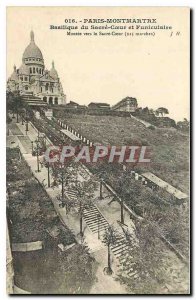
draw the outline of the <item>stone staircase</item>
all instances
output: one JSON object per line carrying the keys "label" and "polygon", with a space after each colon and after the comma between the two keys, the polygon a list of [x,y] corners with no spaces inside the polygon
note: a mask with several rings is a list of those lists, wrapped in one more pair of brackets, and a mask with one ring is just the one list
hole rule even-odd
{"label": "stone staircase", "polygon": [[[123,273],[135,279],[138,278],[137,272],[134,267],[134,263],[131,263],[128,259],[127,261],[127,257],[130,257],[131,249],[130,245],[126,240],[124,234],[117,230],[117,234],[116,238],[117,238],[115,245],[111,245],[111,250],[114,255],[118,260],[121,270],[123,266]],[[85,222],[94,235],[95,234],[99,233],[97,232],[99,231],[101,241],[106,228],[107,229],[109,225],[109,223],[108,222],[94,203],[91,206],[85,209],[83,214]],[[70,200],[75,200],[76,198],[76,194],[73,188],[66,188],[65,191],[66,194]]]}
{"label": "stone staircase", "polygon": [[86,223],[90,229],[93,233],[98,233],[99,230],[100,234],[103,233],[108,228],[109,224],[102,214],[100,212],[95,205],[91,205],[93,206],[89,208],[84,210],[84,218]]}
{"label": "stone staircase", "polygon": [[39,97],[35,96],[34,95],[29,93],[30,94],[26,94],[21,96],[22,100],[30,106],[35,107],[39,106],[40,107],[47,107],[47,103],[42,100]]}

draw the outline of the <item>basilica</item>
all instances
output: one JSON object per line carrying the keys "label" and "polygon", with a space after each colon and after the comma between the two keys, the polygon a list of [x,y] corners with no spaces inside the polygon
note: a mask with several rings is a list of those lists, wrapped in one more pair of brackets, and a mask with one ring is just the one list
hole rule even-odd
{"label": "basilica", "polygon": [[18,90],[23,97],[27,97],[33,96],[51,105],[66,104],[66,97],[63,91],[62,85],[59,78],[53,62],[50,71],[45,68],[43,56],[41,51],[35,43],[34,38],[34,33],[35,32],[31,31],[30,36],[30,43],[26,48],[23,54],[22,63],[18,70],[15,65],[12,75],[9,78],[7,82],[7,90],[13,92]]}

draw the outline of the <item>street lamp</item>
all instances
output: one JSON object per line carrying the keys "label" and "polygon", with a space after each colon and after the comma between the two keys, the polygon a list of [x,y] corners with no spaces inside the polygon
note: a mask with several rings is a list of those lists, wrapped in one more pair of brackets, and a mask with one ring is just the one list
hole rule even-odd
{"label": "street lamp", "polygon": [[98,239],[100,239],[100,215],[98,213],[97,215],[98,229]]}
{"label": "street lamp", "polygon": [[61,172],[61,177],[62,191],[61,190],[62,197],[62,201],[63,203],[64,195],[64,178],[63,169],[63,165],[61,162],[60,166]]}
{"label": "street lamp", "polygon": [[104,172],[102,172],[99,174],[100,182],[100,199],[101,201],[104,197],[103,196],[103,186],[104,182],[107,178],[107,176],[106,172],[102,171]]}
{"label": "street lamp", "polygon": [[32,157],[33,155],[33,141],[31,141],[31,143],[32,149],[31,147],[32,151]]}
{"label": "street lamp", "polygon": [[103,198],[103,193],[102,195],[103,187],[103,180],[101,177],[100,182],[100,200],[104,199]]}
{"label": "street lamp", "polygon": [[27,136],[28,126],[28,118],[26,118],[26,134]]}
{"label": "street lamp", "polygon": [[27,136],[28,126],[28,120],[27,109],[25,112],[26,126],[26,134]]}
{"label": "street lamp", "polygon": [[37,140],[35,141],[36,145],[36,149],[37,163],[37,172],[40,172],[39,165],[39,141]]}
{"label": "street lamp", "polygon": [[44,151],[46,150],[46,135],[45,133],[43,137]]}
{"label": "street lamp", "polygon": [[50,175],[49,162],[47,163],[48,175],[48,187],[50,187]]}

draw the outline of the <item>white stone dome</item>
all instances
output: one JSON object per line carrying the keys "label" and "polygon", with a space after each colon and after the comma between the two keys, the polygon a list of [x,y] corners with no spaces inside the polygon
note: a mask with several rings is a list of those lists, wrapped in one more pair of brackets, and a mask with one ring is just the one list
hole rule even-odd
{"label": "white stone dome", "polygon": [[30,58],[34,58],[38,59],[43,60],[43,56],[41,51],[37,45],[35,44],[34,39],[34,35],[33,31],[31,31],[30,36],[31,40],[29,45],[26,48],[23,54],[23,62],[26,59]]}

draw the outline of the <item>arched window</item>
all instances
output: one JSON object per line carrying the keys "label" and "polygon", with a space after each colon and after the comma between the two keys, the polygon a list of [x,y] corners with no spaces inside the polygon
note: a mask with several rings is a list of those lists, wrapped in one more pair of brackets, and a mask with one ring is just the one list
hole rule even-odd
{"label": "arched window", "polygon": [[53,104],[53,97],[49,97],[49,104]]}
{"label": "arched window", "polygon": [[39,69],[39,74],[41,74],[41,69]]}
{"label": "arched window", "polygon": [[36,72],[38,73],[38,68],[36,68]]}
{"label": "arched window", "polygon": [[41,88],[41,93],[42,91],[42,86]]}
{"label": "arched window", "polygon": [[28,90],[28,86],[25,86],[25,90]]}
{"label": "arched window", "polygon": [[49,85],[50,84],[46,83],[45,90],[48,91]]}
{"label": "arched window", "polygon": [[58,97],[55,97],[55,105],[58,105]]}
{"label": "arched window", "polygon": [[32,74],[32,68],[30,66],[30,74]]}
{"label": "arched window", "polygon": [[33,73],[35,73],[35,67],[33,67]]}
{"label": "arched window", "polygon": [[47,97],[43,97],[43,101],[46,102],[47,102]]}

